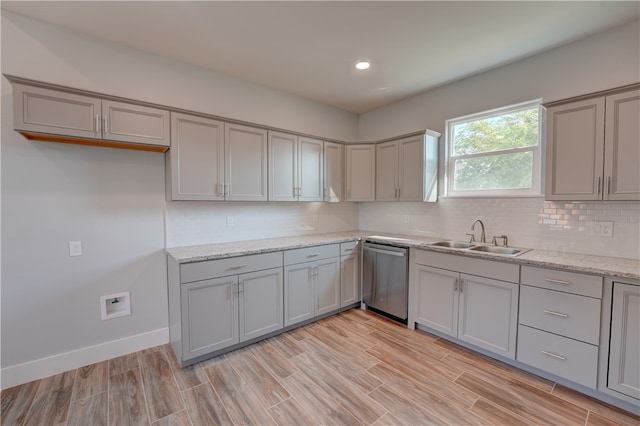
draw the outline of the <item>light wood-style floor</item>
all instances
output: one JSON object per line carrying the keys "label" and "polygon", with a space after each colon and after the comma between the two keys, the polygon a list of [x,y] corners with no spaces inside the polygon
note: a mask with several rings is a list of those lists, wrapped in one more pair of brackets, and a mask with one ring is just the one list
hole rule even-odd
{"label": "light wood-style floor", "polygon": [[469,351],[424,332],[409,330],[369,312],[354,309],[248,347],[183,369],[179,368],[170,347],[165,345],[92,365],[2,391],[1,425],[107,425],[211,425],[218,424],[291,425],[334,424],[357,425],[493,424],[498,425],[639,425],[640,418],[581,395],[566,388]]}

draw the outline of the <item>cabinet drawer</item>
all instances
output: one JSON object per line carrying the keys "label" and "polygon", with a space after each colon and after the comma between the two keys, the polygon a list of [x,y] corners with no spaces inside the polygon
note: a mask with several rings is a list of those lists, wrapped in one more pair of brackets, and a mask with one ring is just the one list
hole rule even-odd
{"label": "cabinet drawer", "polygon": [[181,283],[185,283],[218,277],[245,273],[255,271],[283,266],[283,259],[282,252],[268,253],[235,257],[198,262],[183,264],[180,267],[180,279]]}
{"label": "cabinet drawer", "polygon": [[567,379],[591,388],[596,388],[597,376],[598,347],[592,345],[520,325],[518,329],[518,335],[517,360],[524,363]]}
{"label": "cabinet drawer", "polygon": [[353,254],[359,253],[360,249],[359,248],[360,246],[359,241],[350,241],[352,242],[348,242],[342,243],[340,245],[340,254],[343,256],[347,256]]}
{"label": "cabinet drawer", "polygon": [[602,288],[603,278],[599,276],[540,268],[525,266],[521,267],[521,283],[533,286],[586,296],[597,298],[602,298]]}
{"label": "cabinet drawer", "polygon": [[474,258],[461,255],[448,254],[424,250],[415,250],[415,263],[453,271],[505,281],[517,283],[519,279],[520,266],[516,264]]}
{"label": "cabinet drawer", "polygon": [[284,264],[289,265],[306,262],[333,257],[337,257],[340,256],[340,244],[331,244],[329,245],[323,245],[304,248],[284,251]]}
{"label": "cabinet drawer", "polygon": [[520,323],[532,327],[586,342],[595,345],[599,345],[600,311],[601,300],[593,298],[522,285],[520,296]]}

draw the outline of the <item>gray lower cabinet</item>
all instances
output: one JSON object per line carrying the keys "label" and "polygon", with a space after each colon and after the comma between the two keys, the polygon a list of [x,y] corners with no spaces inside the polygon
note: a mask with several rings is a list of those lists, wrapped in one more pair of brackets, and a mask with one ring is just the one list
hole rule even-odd
{"label": "gray lower cabinet", "polygon": [[182,351],[185,359],[197,357],[232,345],[239,342],[238,301],[237,296],[238,276],[231,276],[222,278],[200,281],[183,285],[181,290],[182,298],[182,320],[183,328]]}
{"label": "gray lower cabinet", "polygon": [[335,244],[284,251],[284,325],[289,326],[335,310],[340,308],[340,244]]}
{"label": "gray lower cabinet", "polygon": [[345,307],[361,301],[360,284],[360,271],[359,242],[355,242],[341,243],[340,272],[340,290],[341,294],[340,303],[340,307]]}
{"label": "gray lower cabinet", "polygon": [[609,355],[608,388],[615,391],[636,399],[640,399],[640,286],[615,282],[613,289],[613,302],[610,349]]}
{"label": "gray lower cabinet", "polygon": [[[515,359],[518,309],[519,284],[460,272],[483,271],[489,275],[494,271],[499,277],[508,276],[517,281],[519,266],[437,253],[418,252],[413,274],[415,281],[415,300],[411,301],[415,313],[412,317],[416,323],[511,359]],[[429,265],[457,266],[461,271],[438,268]]]}
{"label": "gray lower cabinet", "polygon": [[14,112],[14,129],[31,139],[73,143],[89,143],[93,145],[117,146],[109,141],[126,143],[118,146],[133,148],[156,147],[162,152],[170,146],[170,134],[169,111],[135,104],[104,99],[56,90],[14,83],[13,88]]}
{"label": "gray lower cabinet", "polygon": [[598,276],[526,266],[521,267],[521,286],[517,360],[524,363],[580,384],[595,389],[597,385],[597,381],[601,312],[603,288],[603,278]]}
{"label": "gray lower cabinet", "polygon": [[170,257],[168,261],[170,334],[171,343],[182,366],[196,361],[199,358],[231,346],[283,329],[283,252],[270,253],[180,264]]}

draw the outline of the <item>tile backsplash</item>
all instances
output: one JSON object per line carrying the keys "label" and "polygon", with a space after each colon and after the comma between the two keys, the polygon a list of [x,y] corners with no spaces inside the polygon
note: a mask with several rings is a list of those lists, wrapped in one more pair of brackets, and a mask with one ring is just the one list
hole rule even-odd
{"label": "tile backsplash", "polygon": [[[359,229],[364,230],[429,236],[465,240],[475,218],[484,221],[488,243],[492,236],[506,234],[509,238],[509,244],[513,246],[627,258],[640,259],[640,202],[555,202],[545,201],[541,198],[526,198],[466,199],[442,198],[436,203],[366,203],[361,205],[359,211]],[[613,235],[609,237],[592,235],[593,222],[613,222]],[[475,233],[479,236],[479,226]]]}
{"label": "tile backsplash", "polygon": [[358,229],[358,206],[354,203],[331,203],[313,202],[269,203],[191,202],[167,202],[166,231],[167,247],[185,246],[236,241],[346,231]]}
{"label": "tile backsplash", "polygon": [[[442,197],[437,203],[406,203],[400,202],[378,203],[251,203],[167,202],[166,234],[167,247],[171,247],[354,230],[362,230],[467,240],[472,222],[478,218],[485,223],[487,242],[495,235],[507,235],[511,246],[636,259],[640,259],[640,202],[551,202],[538,198],[455,199]],[[593,222],[613,222],[613,235],[609,237],[593,235]],[[475,234],[479,236],[478,226]]]}

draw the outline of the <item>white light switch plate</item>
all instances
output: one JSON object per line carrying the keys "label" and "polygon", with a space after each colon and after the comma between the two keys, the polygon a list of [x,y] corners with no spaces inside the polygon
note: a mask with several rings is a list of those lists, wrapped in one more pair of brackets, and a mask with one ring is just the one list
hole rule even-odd
{"label": "white light switch plate", "polygon": [[81,241],[70,241],[69,244],[69,256],[73,257],[76,256],[81,256],[82,254],[82,246]]}

